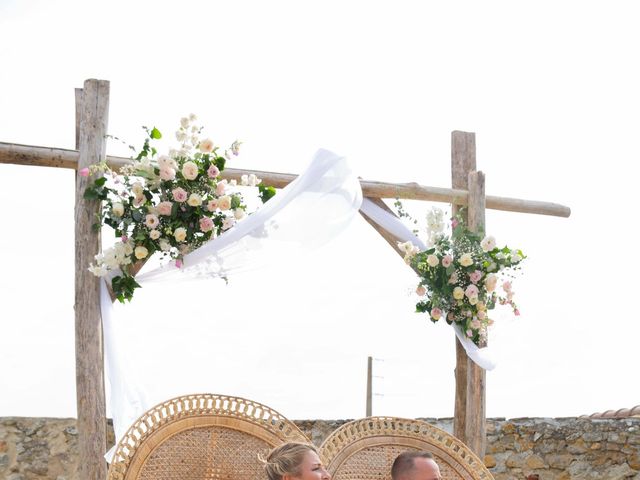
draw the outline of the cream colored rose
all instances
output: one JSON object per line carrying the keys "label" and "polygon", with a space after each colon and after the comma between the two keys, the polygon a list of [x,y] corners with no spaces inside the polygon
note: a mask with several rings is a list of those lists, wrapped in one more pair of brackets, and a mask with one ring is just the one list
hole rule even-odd
{"label": "cream colored rose", "polygon": [[208,138],[203,140],[202,140],[199,145],[199,150],[203,153],[210,153],[212,152],[214,148],[214,144],[212,140]]}
{"label": "cream colored rose", "polygon": [[198,174],[198,167],[194,162],[190,161],[187,161],[183,166],[181,171],[185,179],[190,180],[194,180],[197,178]]}
{"label": "cream colored rose", "polygon": [[427,263],[431,268],[438,266],[439,262],[440,263],[438,258],[436,255],[432,254],[429,254],[427,258]]}
{"label": "cream colored rose", "polygon": [[143,191],[144,191],[142,184],[138,182],[137,182],[132,185],[132,191],[136,197],[139,197],[143,195]]}
{"label": "cream colored rose", "polygon": [[146,247],[142,246],[137,246],[134,251],[135,257],[138,259],[143,259],[147,257],[148,255],[148,251]]}
{"label": "cream colored rose", "polygon": [[161,250],[165,252],[170,250],[171,249],[171,245],[169,241],[167,239],[163,238],[159,240],[159,245]]}
{"label": "cream colored rose", "polygon": [[478,303],[478,298],[477,296],[473,296],[468,298],[468,302],[472,305],[474,305]]}
{"label": "cream colored rose", "polygon": [[459,300],[463,299],[464,297],[464,291],[461,287],[457,286],[459,287],[455,287],[453,291],[453,295],[454,299]]}
{"label": "cream colored rose", "polygon": [[157,240],[161,235],[161,233],[157,230],[154,229],[149,232],[149,237],[153,240]]}
{"label": "cream colored rose", "polygon": [[231,207],[231,197],[226,195],[222,196],[218,199],[218,207],[221,211],[225,211],[230,209]]}
{"label": "cream colored rose", "polygon": [[201,196],[195,193],[192,193],[189,197],[187,201],[188,205],[195,207],[199,206],[202,204],[202,200]]}
{"label": "cream colored rose", "polygon": [[124,214],[124,207],[122,203],[118,202],[117,202],[112,205],[112,209],[111,210],[112,214],[118,217],[122,217]]}
{"label": "cream colored rose", "polygon": [[416,294],[419,296],[425,296],[427,291],[425,287],[421,285],[419,285],[416,289]]}
{"label": "cream colored rose", "polygon": [[457,262],[464,267],[467,267],[473,264],[473,260],[471,254],[469,253],[464,253]]}
{"label": "cream colored rose", "polygon": [[486,277],[484,284],[486,289],[488,293],[492,293],[495,289],[497,284],[498,278],[495,274],[491,274]]}
{"label": "cream colored rose", "polygon": [[174,237],[176,241],[181,242],[185,241],[187,233],[186,229],[184,227],[180,227],[174,230]]}
{"label": "cream colored rose", "polygon": [[246,214],[245,213],[244,209],[240,208],[238,208],[234,210],[234,216],[236,220],[240,220],[244,218]]}

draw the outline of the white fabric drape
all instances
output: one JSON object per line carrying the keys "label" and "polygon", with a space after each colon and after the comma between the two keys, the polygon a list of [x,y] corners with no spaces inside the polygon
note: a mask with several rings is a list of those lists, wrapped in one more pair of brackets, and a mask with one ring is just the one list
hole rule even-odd
{"label": "white fabric drape", "polygon": [[[171,296],[162,300],[176,303],[175,294],[183,280],[202,278],[229,278],[252,269],[282,264],[328,242],[345,230],[359,209],[381,226],[404,241],[410,240],[422,248],[424,244],[396,217],[363,198],[358,179],[350,169],[345,159],[325,150],[319,150],[303,173],[256,212],[225,233],[184,257],[184,266],[178,269],[173,262],[138,275],[137,280],[144,288],[137,292],[133,303],[123,307],[121,317],[132,315],[146,321],[134,322],[129,319],[115,318],[113,305],[104,284],[101,293],[101,304],[104,329],[106,366],[110,389],[110,406],[116,438],[120,440],[132,423],[143,413],[157,403],[147,391],[143,370],[137,367],[141,359],[130,360],[137,350],[152,347],[154,336],[150,329],[170,328],[178,336],[181,323],[172,319],[158,318],[156,322],[144,317],[149,313],[137,305],[138,297],[144,297],[158,282],[173,281],[170,295],[163,291],[155,295]],[[485,349],[479,349],[456,331],[470,357],[483,368],[494,368]],[[212,302],[216,305],[214,314],[234,318],[233,305],[219,305],[219,298],[211,287],[210,299],[201,299],[203,311],[209,309]],[[106,456],[109,461],[113,453],[113,448]],[[184,323],[193,318],[181,318]]]}

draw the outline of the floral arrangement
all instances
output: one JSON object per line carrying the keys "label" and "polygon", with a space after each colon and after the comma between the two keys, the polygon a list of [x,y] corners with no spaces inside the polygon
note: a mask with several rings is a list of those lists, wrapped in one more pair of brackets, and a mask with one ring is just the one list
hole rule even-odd
{"label": "floral arrangement", "polygon": [[[134,279],[135,268],[157,252],[175,262],[181,268],[184,255],[231,228],[246,216],[247,208],[236,180],[220,179],[226,163],[239,153],[240,142],[235,141],[229,148],[223,151],[210,139],[201,137],[202,127],[197,125],[195,114],[181,119],[180,126],[176,133],[180,148],[169,150],[168,154],[159,155],[151,143],[163,137],[157,128],[145,129],[147,136],[141,149],[130,164],[115,172],[104,163],[85,168],[79,172],[83,177],[102,172],[85,190],[84,198],[102,201],[100,221],[93,226],[98,230],[102,223],[113,228],[117,240],[113,246],[97,255],[88,269],[97,276],[103,277],[114,271],[120,271],[111,281],[113,294],[120,301],[131,300],[134,290],[140,286]],[[241,176],[240,186],[258,187],[259,197],[264,203],[276,193],[274,187],[265,187],[254,174]]]}
{"label": "floral arrangement", "polygon": [[[463,333],[477,345],[481,346],[486,343],[488,327],[493,324],[488,313],[498,304],[510,306],[516,316],[520,314],[517,306],[513,299],[514,295],[511,278],[514,270],[518,269],[525,256],[521,250],[496,246],[496,239],[491,236],[482,236],[472,232],[465,226],[461,213],[451,220],[451,234],[445,233],[444,211],[434,208],[427,214],[427,249],[422,251],[410,242],[400,243],[399,247],[405,254],[405,260],[421,276],[416,292],[421,298],[416,305],[416,312],[428,313],[433,323],[443,318],[450,324],[454,323],[460,326]],[[497,292],[500,283],[502,292]]]}

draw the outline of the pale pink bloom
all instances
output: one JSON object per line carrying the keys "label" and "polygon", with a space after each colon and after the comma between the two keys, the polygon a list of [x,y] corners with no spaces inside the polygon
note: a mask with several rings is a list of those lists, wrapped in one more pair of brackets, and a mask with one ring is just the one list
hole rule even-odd
{"label": "pale pink bloom", "polygon": [[493,250],[496,246],[496,241],[494,237],[492,236],[486,236],[481,242],[481,246],[484,252],[489,252]]}
{"label": "pale pink bloom", "polygon": [[472,320],[471,324],[472,328],[477,330],[481,328],[482,325],[480,321],[476,318],[477,319]]}
{"label": "pale pink bloom", "polygon": [[194,180],[197,178],[198,174],[198,167],[194,162],[190,161],[188,161],[183,165],[182,170],[182,174],[186,180]]}
{"label": "pale pink bloom", "polygon": [[479,310],[477,313],[477,317],[481,320],[485,319],[486,317],[486,312],[482,310]]}
{"label": "pale pink bloom", "polygon": [[153,240],[157,240],[159,237],[160,239],[161,234],[159,231],[154,229],[149,232],[149,237]]}
{"label": "pale pink bloom", "polygon": [[449,280],[448,281],[449,284],[453,284],[457,283],[458,279],[458,275],[457,272],[454,271],[450,276]]}
{"label": "pale pink bloom", "polygon": [[487,291],[487,292],[491,293],[495,290],[498,279],[497,275],[491,274],[485,279],[485,287]]}
{"label": "pale pink bloom", "polygon": [[246,215],[245,210],[241,208],[236,208],[233,213],[236,220],[242,220]]}
{"label": "pale pink bloom", "polygon": [[177,268],[182,268],[183,265],[183,261],[179,259],[176,259],[175,264]]}
{"label": "pale pink bloom", "polygon": [[223,221],[222,229],[225,230],[227,230],[232,227],[235,223],[235,218],[231,217],[226,217]]}
{"label": "pale pink bloom", "polygon": [[121,237],[121,241],[124,243],[126,243],[128,241],[128,237],[126,235],[122,235]]}
{"label": "pale pink bloom", "polygon": [[452,256],[448,254],[443,257],[441,262],[444,267],[447,268],[452,264],[453,260]]}
{"label": "pale pink bloom", "polygon": [[478,270],[476,270],[469,275],[470,280],[473,284],[477,284],[477,282],[481,279],[482,275],[482,272]]}
{"label": "pale pink bloom", "polygon": [[78,173],[79,173],[79,175],[83,177],[87,177],[90,175],[90,171],[88,167],[83,167],[85,168],[80,169]]}
{"label": "pale pink bloom", "polygon": [[202,140],[199,145],[199,150],[203,153],[210,153],[212,152],[214,148],[214,144],[212,140],[208,138],[203,140]]}
{"label": "pale pink bloom", "polygon": [[135,207],[139,207],[140,206],[145,202],[146,198],[145,196],[141,195],[140,196],[136,196],[133,203]]}
{"label": "pale pink bloom", "polygon": [[473,297],[477,298],[479,291],[477,286],[473,284],[469,284],[465,291],[465,295],[469,298]]}
{"label": "pale pink bloom", "polygon": [[158,204],[157,209],[159,215],[168,216],[172,215],[171,214],[173,203],[169,201],[163,201]]}
{"label": "pale pink bloom", "polygon": [[231,197],[229,196],[223,196],[218,199],[218,208],[223,211],[229,210],[231,207]]}
{"label": "pale pink bloom", "polygon": [[520,312],[519,309],[515,309],[514,311],[514,315],[519,316],[520,316]]}
{"label": "pale pink bloom", "polygon": [[503,288],[505,292],[507,292],[511,291],[512,285],[513,284],[509,281],[505,281],[504,283],[503,281],[502,288]]}
{"label": "pale pink bloom", "polygon": [[455,219],[452,219],[452,228],[456,228],[458,224],[459,223],[457,219],[453,218]]}
{"label": "pale pink bloom", "polygon": [[209,217],[204,217],[199,220],[200,231],[204,232],[208,232],[212,230],[214,226],[214,224],[213,220]]}
{"label": "pale pink bloom", "polygon": [[427,264],[431,267],[433,268],[437,266],[440,262],[437,256],[433,254],[429,254],[427,258]]}
{"label": "pale pink bloom", "polygon": [[175,201],[179,202],[181,203],[186,201],[188,197],[188,195],[186,191],[180,187],[176,188],[172,190],[172,195]]}
{"label": "pale pink bloom", "polygon": [[216,187],[216,194],[219,196],[224,195],[228,183],[226,179],[219,182],[218,183]]}
{"label": "pale pink bloom", "polygon": [[471,330],[467,330],[466,333],[467,337],[469,338],[473,338],[473,332]]}
{"label": "pale pink bloom", "polygon": [[447,318],[449,322],[453,322],[455,319],[455,314],[454,316],[453,312],[449,312],[451,313],[448,313]]}
{"label": "pale pink bloom", "polygon": [[158,157],[158,165],[160,169],[165,168],[170,168],[175,170],[177,166],[175,160],[169,156],[167,155],[162,155]]}
{"label": "pale pink bloom", "polygon": [[218,207],[218,200],[216,199],[212,199],[211,201],[210,199],[207,205],[207,210],[211,212],[214,212]]}
{"label": "pale pink bloom", "polygon": [[215,165],[211,165],[208,169],[207,171],[207,175],[212,179],[217,177],[220,175],[220,171]]}
{"label": "pale pink bloom", "polygon": [[165,181],[169,181],[174,180],[176,176],[176,172],[173,168],[169,167],[161,167],[159,173],[160,178]]}
{"label": "pale pink bloom", "polygon": [[424,296],[426,293],[426,288],[422,285],[421,285],[416,288],[416,294],[419,296]]}
{"label": "pale pink bloom", "polygon": [[430,314],[431,316],[434,320],[438,320],[441,318],[442,314],[442,310],[436,307],[432,309]]}
{"label": "pale pink bloom", "polygon": [[153,229],[155,229],[159,224],[159,220],[157,216],[153,214],[147,214],[145,220],[145,224],[148,228]]}

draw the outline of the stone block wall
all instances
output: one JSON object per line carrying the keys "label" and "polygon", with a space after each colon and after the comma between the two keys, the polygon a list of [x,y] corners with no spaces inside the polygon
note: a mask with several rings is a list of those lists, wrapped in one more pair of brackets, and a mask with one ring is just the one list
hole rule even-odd
{"label": "stone block wall", "polygon": [[[640,480],[640,418],[607,419],[562,418],[558,419],[525,418],[521,419],[487,419],[487,452],[485,462],[497,480],[521,479],[526,480]],[[0,417],[0,479],[13,480],[76,480],[77,452],[76,419],[67,419]],[[346,421],[303,420],[295,422],[314,443],[319,445],[331,432]],[[452,419],[440,419],[426,418],[425,420],[447,431],[452,432]],[[113,433],[109,427],[110,442],[113,443]]]}

